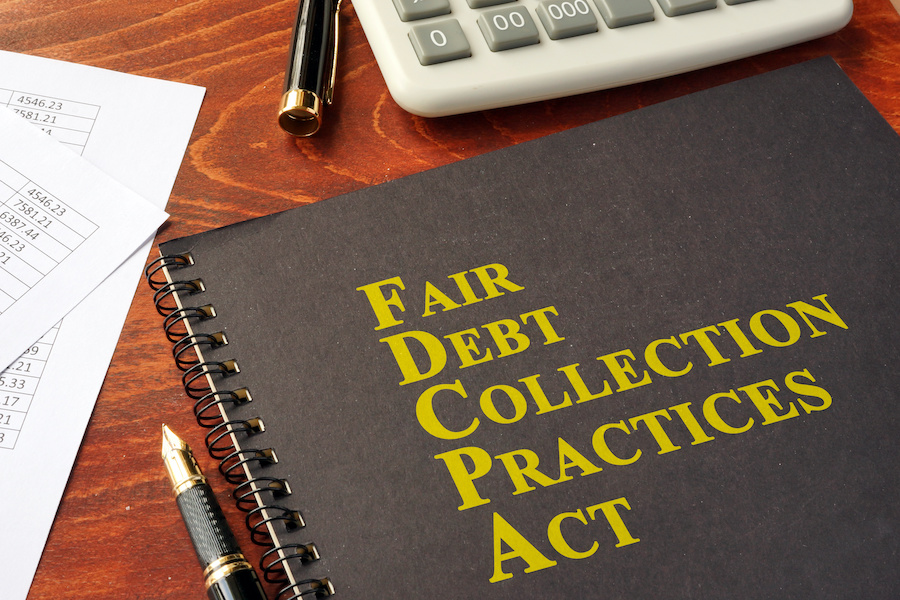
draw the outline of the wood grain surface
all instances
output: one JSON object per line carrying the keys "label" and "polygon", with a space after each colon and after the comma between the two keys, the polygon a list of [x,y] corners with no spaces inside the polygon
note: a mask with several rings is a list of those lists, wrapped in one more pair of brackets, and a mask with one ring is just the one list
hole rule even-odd
{"label": "wood grain surface", "polygon": [[[0,0],[0,49],[72,61],[125,72],[201,85],[208,90],[168,207],[171,217],[157,237],[161,241],[327,198],[751,75],[830,53],[896,130],[900,131],[900,17],[889,0],[856,0],[852,23],[835,35],[764,55],[654,82],[535,104],[431,120],[409,115],[392,102],[350,2],[342,8],[342,38],[335,106],[329,107],[322,131],[311,139],[293,139],[280,131],[275,120],[296,0]],[[225,483],[203,448],[203,434],[193,418],[147,285],[137,281],[135,298],[28,598],[32,600],[59,599],[179,600],[205,597],[200,569],[172,498],[159,455],[161,423],[166,422],[193,446],[248,554],[257,560],[263,551],[251,545]],[[23,513],[3,518],[27,518],[28,495],[40,493],[40,473],[36,473],[33,489],[21,490]]]}

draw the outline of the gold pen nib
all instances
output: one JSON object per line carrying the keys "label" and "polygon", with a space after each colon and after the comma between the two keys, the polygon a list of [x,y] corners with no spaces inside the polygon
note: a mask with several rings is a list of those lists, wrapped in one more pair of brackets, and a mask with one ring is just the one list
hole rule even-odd
{"label": "gold pen nib", "polygon": [[163,437],[162,444],[162,457],[164,462],[176,496],[195,485],[206,483],[206,479],[193,456],[189,445],[180,438],[164,424],[162,430]]}
{"label": "gold pen nib", "polygon": [[167,425],[163,424],[162,429],[163,438],[162,445],[162,456],[164,460],[169,453],[175,450],[185,450],[189,452],[190,450],[189,446],[170,429]]}

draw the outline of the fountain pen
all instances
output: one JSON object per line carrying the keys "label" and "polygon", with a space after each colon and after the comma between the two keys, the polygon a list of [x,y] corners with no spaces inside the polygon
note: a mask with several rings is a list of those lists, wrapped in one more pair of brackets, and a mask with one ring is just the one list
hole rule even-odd
{"label": "fountain pen", "polygon": [[225,519],[222,510],[191,452],[190,447],[167,427],[163,425],[162,455],[176,498],[177,503],[204,572],[209,600],[267,600],[255,571],[240,551],[238,544]]}

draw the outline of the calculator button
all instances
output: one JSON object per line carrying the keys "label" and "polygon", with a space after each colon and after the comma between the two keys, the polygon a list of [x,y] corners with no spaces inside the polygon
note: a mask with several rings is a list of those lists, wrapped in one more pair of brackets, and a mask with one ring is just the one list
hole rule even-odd
{"label": "calculator button", "polygon": [[554,40],[597,32],[598,28],[597,21],[586,0],[545,0],[538,5],[536,11],[550,38]]}
{"label": "calculator button", "polygon": [[611,28],[616,28],[654,20],[654,10],[649,0],[593,0],[606,24]]}
{"label": "calculator button", "polygon": [[488,7],[515,1],[516,0],[467,0],[469,7],[474,9]]}
{"label": "calculator button", "polygon": [[725,0],[725,3],[729,5],[733,5],[751,1],[753,0]]}
{"label": "calculator button", "polygon": [[539,37],[537,28],[532,18],[526,8],[522,6],[496,9],[482,13],[478,20],[478,24],[490,49],[496,52],[538,43]]}
{"label": "calculator button", "polygon": [[409,33],[409,38],[422,65],[429,65],[464,58],[471,56],[471,49],[458,21],[453,18],[419,25],[412,27]]}
{"label": "calculator button", "polygon": [[667,16],[671,17],[716,8],[716,0],[658,0],[661,7]]}
{"label": "calculator button", "polygon": [[393,0],[396,9],[402,21],[410,21],[438,16],[448,14],[451,12],[449,0]]}

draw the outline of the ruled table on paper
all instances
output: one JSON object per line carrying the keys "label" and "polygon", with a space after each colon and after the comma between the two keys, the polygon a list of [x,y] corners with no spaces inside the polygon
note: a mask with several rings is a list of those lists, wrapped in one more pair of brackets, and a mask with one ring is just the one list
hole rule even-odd
{"label": "ruled table on paper", "polygon": [[83,153],[100,109],[99,105],[33,93],[26,90],[11,90],[0,87],[0,105],[4,105],[27,121],[35,125],[58,141],[75,149],[79,154]]}
{"label": "ruled table on paper", "polygon": [[69,204],[46,191],[40,185],[0,159],[0,315],[41,281],[99,229],[98,225]]}

